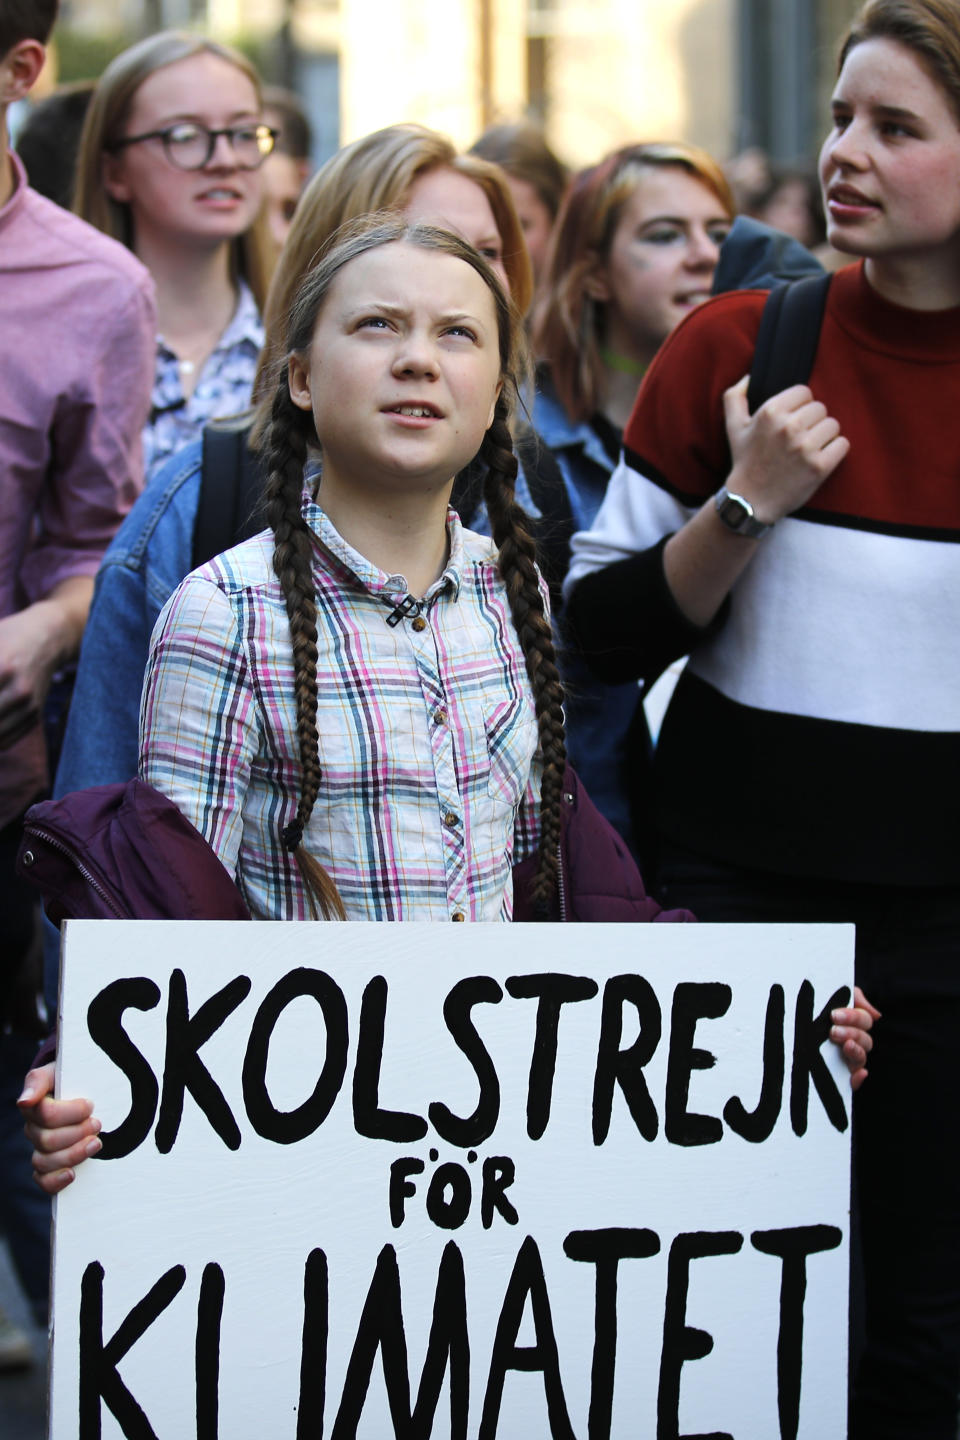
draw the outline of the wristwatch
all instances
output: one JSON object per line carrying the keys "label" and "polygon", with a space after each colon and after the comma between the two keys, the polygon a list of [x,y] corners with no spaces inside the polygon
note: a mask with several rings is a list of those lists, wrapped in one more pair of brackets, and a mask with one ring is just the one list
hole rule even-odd
{"label": "wristwatch", "polygon": [[753,507],[750,502],[740,495],[728,491],[724,486],[715,495],[715,507],[720,520],[734,533],[745,538],[760,539],[773,527],[771,523],[764,523],[755,518]]}

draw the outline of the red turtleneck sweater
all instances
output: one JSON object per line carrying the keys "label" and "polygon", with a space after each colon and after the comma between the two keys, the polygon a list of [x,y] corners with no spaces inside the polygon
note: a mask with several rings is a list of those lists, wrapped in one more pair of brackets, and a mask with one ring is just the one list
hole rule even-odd
{"label": "red turtleneck sweater", "polygon": [[575,540],[569,618],[599,670],[609,679],[654,675],[670,658],[692,653],[664,723],[657,755],[659,823],[666,834],[709,855],[771,870],[851,880],[928,884],[956,882],[960,867],[960,311],[908,311],[877,296],[858,264],[838,273],[831,285],[811,384],[852,444],[849,455],[804,509],[780,522],[763,542],[714,626],[698,632],[680,615],[663,578],[662,543],[722,484],[731,467],[723,419],[722,392],[749,371],[765,294],[729,292],[698,310],[675,331],[651,367],[624,435],[625,453],[593,529]]}

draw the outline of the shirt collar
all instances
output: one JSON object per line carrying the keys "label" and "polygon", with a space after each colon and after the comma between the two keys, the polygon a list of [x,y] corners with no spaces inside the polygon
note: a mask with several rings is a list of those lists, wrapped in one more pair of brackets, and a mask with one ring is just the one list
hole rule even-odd
{"label": "shirt collar", "polygon": [[[575,421],[568,416],[554,388],[548,371],[544,366],[538,372],[538,392],[536,397],[534,417],[537,429],[550,449],[569,447],[580,443],[592,458],[599,459],[597,450],[604,448],[589,420]],[[606,468],[613,469],[606,458]]]}
{"label": "shirt collar", "polygon": [[[266,335],[254,295],[242,277],[238,279],[238,300],[231,319],[215,345],[212,354],[229,351],[247,341],[258,352],[263,346]],[[162,335],[157,334],[157,343],[165,358],[176,359]]]}
{"label": "shirt collar", "polygon": [[241,276],[238,283],[238,303],[231,319],[217,344],[216,349],[228,349],[246,340],[258,349],[262,348],[264,341],[264,329],[256,301],[250,288]]}
{"label": "shirt collar", "polygon": [[[325,550],[352,574],[373,597],[395,605],[404,599],[409,592],[405,576],[384,572],[364,557],[344,540],[320,506],[305,494],[303,512],[306,522]],[[446,590],[454,601],[459,598],[465,557],[462,525],[456,512],[451,507],[447,514],[447,531],[449,546],[448,560],[442,573],[430,587],[423,598],[428,603]]]}

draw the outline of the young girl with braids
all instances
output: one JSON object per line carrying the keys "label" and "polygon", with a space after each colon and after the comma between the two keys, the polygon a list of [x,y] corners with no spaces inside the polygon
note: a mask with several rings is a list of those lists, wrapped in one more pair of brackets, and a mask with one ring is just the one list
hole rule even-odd
{"label": "young girl with braids", "polygon": [[[155,631],[141,714],[142,778],[167,795],[204,835],[238,883],[254,916],[268,918],[510,920],[512,866],[541,835],[537,893],[546,901],[554,884],[564,754],[560,690],[533,546],[512,495],[516,469],[508,427],[522,345],[518,318],[488,266],[469,246],[445,232],[392,219],[349,233],[308,276],[294,300],[265,436],[268,531],[193,573],[172,597]],[[463,529],[448,505],[454,475],[479,452],[488,464],[487,500],[499,548]],[[303,492],[304,463],[311,448],[322,454],[322,480],[313,494]],[[538,740],[543,760],[540,823],[534,802]]]}

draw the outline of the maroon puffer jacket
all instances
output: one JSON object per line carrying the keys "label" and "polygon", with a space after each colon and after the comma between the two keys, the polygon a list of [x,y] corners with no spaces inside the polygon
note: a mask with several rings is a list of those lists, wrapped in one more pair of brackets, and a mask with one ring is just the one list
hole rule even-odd
{"label": "maroon puffer jacket", "polygon": [[[58,924],[65,918],[206,919],[250,919],[249,911],[236,885],[206,841],[169,799],[136,778],[124,784],[95,787],[36,805],[28,811],[18,859],[19,873],[40,887],[49,919]],[[549,919],[585,922],[693,921],[689,911],[665,911],[646,893],[640,873],[619,835],[597,810],[570,766],[565,772],[560,855],[561,887]],[[536,869],[536,856],[514,867],[514,917],[519,922],[537,920],[529,894]]]}
{"label": "maroon puffer jacket", "polygon": [[58,926],[64,918],[201,919],[250,919],[249,911],[235,883],[206,841],[170,800],[139,779],[125,783],[94,787],[35,805],[27,813],[17,863],[18,872],[41,889],[47,915]]}
{"label": "maroon puffer jacket", "polygon": [[559,847],[560,889],[550,915],[544,918],[535,913],[530,894],[537,864],[535,855],[514,867],[514,921],[525,922],[547,919],[582,922],[695,922],[695,917],[687,910],[664,910],[646,893],[641,874],[620,835],[596,808],[572,767],[567,766],[564,777],[561,842]]}

